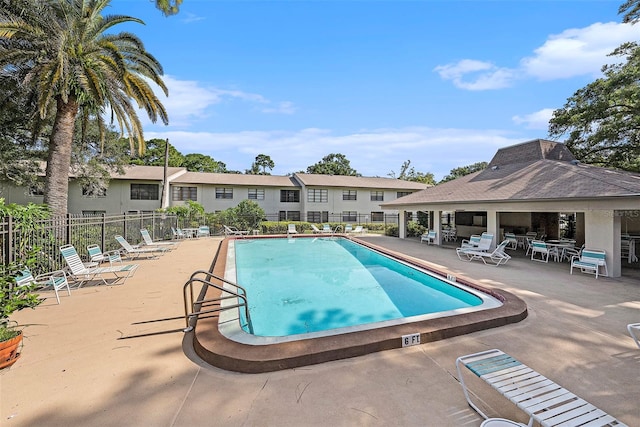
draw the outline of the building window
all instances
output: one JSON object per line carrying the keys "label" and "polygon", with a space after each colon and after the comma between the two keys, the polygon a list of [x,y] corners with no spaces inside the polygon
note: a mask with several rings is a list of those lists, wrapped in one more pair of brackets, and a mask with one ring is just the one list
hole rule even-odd
{"label": "building window", "polygon": [[357,191],[355,190],[343,190],[343,200],[353,200],[353,201],[357,200]]}
{"label": "building window", "polygon": [[44,196],[44,183],[42,182],[37,182],[37,183],[30,185],[28,189],[28,195],[31,196]]}
{"label": "building window", "polygon": [[233,189],[231,188],[220,188],[216,187],[216,199],[233,199]]}
{"label": "building window", "polygon": [[371,191],[371,201],[384,201],[384,192],[382,191]]}
{"label": "building window", "polygon": [[252,188],[248,189],[248,199],[253,200],[264,200],[265,196],[265,190],[263,189],[250,189]]}
{"label": "building window", "polygon": [[131,200],[159,200],[159,184],[131,184],[130,189],[130,194]]}
{"label": "building window", "polygon": [[307,202],[322,203],[327,203],[328,201],[328,190],[326,189],[308,189],[307,196]]}
{"label": "building window", "polygon": [[320,223],[329,222],[329,215],[328,211],[308,211],[307,214],[307,222],[316,223]]}
{"label": "building window", "polygon": [[300,212],[298,211],[279,211],[279,220],[282,221],[300,221]]}
{"label": "building window", "polygon": [[343,211],[342,214],[342,221],[345,222],[356,222],[357,220],[357,212],[355,211]]}
{"label": "building window", "polygon": [[83,185],[82,188],[82,196],[90,198],[103,198],[107,196],[107,189],[103,187],[88,185]]}
{"label": "building window", "polygon": [[383,222],[384,220],[384,212],[371,212],[371,221],[374,222]]}
{"label": "building window", "polygon": [[188,200],[197,201],[197,187],[183,187],[174,186],[172,189],[172,201],[184,201]]}
{"label": "building window", "polygon": [[298,190],[280,190],[280,202],[300,202],[300,191]]}
{"label": "building window", "polygon": [[403,197],[407,195],[412,194],[412,192],[404,191],[398,191],[397,194],[397,198]]}

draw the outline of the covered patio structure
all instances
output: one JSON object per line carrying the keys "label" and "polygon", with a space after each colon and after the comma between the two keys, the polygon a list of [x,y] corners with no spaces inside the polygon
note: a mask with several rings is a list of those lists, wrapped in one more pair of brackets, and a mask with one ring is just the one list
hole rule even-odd
{"label": "covered patio structure", "polygon": [[[533,231],[551,238],[570,237],[576,240],[576,245],[605,250],[609,276],[619,277],[622,271],[623,257],[623,240],[640,241],[640,174],[599,167],[580,163],[563,143],[537,139],[498,150],[486,169],[382,204],[382,209],[392,209],[400,211],[399,238],[406,238],[407,213],[418,211],[429,212],[430,228],[437,232],[437,243],[441,244],[444,226],[442,218],[454,217],[458,237],[465,237],[485,231],[495,234],[494,247],[503,237],[505,231],[517,234]],[[632,257],[625,257],[624,262],[632,261]]]}

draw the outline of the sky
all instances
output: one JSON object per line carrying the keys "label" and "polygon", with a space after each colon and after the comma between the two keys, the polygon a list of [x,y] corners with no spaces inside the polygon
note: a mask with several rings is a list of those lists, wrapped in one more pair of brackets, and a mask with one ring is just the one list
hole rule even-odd
{"label": "sky", "polygon": [[601,76],[601,66],[622,60],[607,55],[623,42],[640,40],[640,25],[623,24],[617,12],[622,0],[544,1],[499,0],[327,1],[322,0],[254,1],[184,0],[179,13],[166,18],[150,0],[113,0],[105,13],[127,15],[144,20],[144,24],[120,24],[112,30],[134,32],[163,66],[169,97],[156,90],[169,115],[169,125],[151,123],[141,110],[145,139],[166,138],[183,155],[200,152],[226,164],[228,170],[247,171],[259,153],[270,156],[275,164],[271,175],[284,175],[305,170],[329,154],[343,154],[361,176],[395,177],[407,159],[416,172],[431,173],[439,180],[458,167],[490,160],[499,148],[540,138],[548,138],[548,120],[575,92]]}

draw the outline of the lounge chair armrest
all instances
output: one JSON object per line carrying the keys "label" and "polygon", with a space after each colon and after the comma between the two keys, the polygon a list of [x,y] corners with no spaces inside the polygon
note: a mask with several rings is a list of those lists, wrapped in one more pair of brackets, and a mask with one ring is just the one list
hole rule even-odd
{"label": "lounge chair armrest", "polygon": [[51,272],[39,274],[34,278],[34,282],[40,285],[49,284],[57,278],[66,278],[67,274],[65,270],[56,270]]}

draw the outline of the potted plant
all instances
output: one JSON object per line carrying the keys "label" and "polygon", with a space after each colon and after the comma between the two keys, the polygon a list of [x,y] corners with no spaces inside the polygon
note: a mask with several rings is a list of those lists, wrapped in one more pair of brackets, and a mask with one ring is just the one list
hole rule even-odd
{"label": "potted plant", "polygon": [[20,273],[20,269],[16,263],[9,263],[8,265],[0,264],[0,369],[13,365],[20,356],[23,334],[17,323],[9,320],[9,316],[16,311],[26,308],[34,308],[42,302],[38,295],[35,291],[36,285],[32,283],[18,286],[16,282],[16,278]]}
{"label": "potted plant", "polygon": [[27,268],[32,269],[37,261],[38,248],[29,245],[30,238],[39,227],[38,220],[48,217],[48,210],[45,206],[30,204],[24,206],[13,204],[6,205],[3,198],[0,198],[0,218],[11,215],[15,221],[15,229],[20,236],[14,247],[14,256],[19,262],[0,263],[0,369],[10,366],[19,358],[22,345],[22,331],[15,322],[9,320],[9,316],[15,312],[27,308],[34,308],[43,301],[35,292],[37,285],[33,283],[22,284],[18,286],[16,278],[20,276],[23,269]]}

